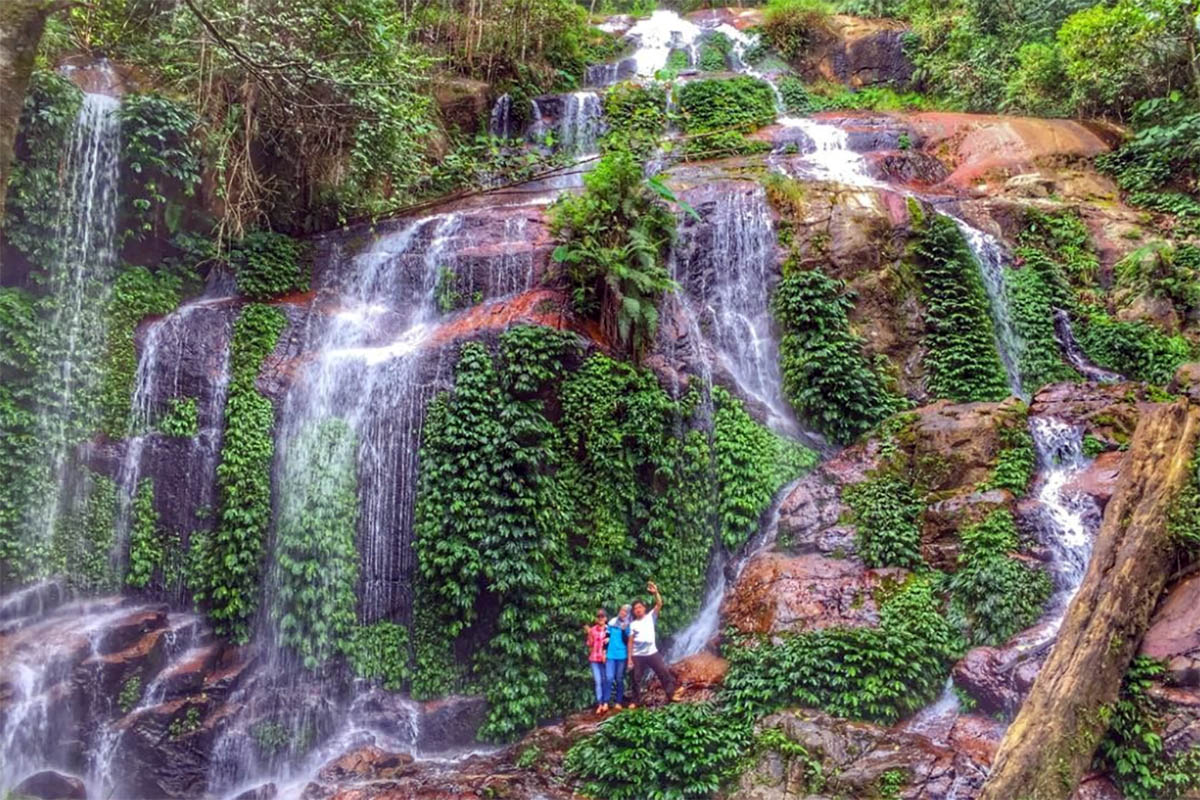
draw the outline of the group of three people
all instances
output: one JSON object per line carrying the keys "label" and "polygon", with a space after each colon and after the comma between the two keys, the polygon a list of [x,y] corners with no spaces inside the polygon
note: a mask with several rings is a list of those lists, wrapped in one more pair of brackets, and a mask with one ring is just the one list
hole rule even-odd
{"label": "group of three people", "polygon": [[626,668],[632,672],[632,700],[627,707],[634,708],[641,702],[641,687],[646,671],[652,671],[657,676],[669,701],[676,700],[678,691],[674,678],[657,646],[656,623],[663,602],[654,581],[649,581],[646,588],[655,599],[652,609],[642,599],[621,606],[616,617],[610,619],[604,608],[598,608],[594,623],[583,625],[587,634],[588,656],[594,680],[597,713],[623,709]]}

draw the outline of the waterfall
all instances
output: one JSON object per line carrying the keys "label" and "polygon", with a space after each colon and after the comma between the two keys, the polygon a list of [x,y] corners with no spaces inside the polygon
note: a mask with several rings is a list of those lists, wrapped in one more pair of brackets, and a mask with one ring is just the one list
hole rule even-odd
{"label": "waterfall", "polygon": [[[130,425],[118,474],[119,502],[115,547],[122,554],[127,548],[132,506],[142,476],[148,472],[145,456],[146,445],[164,440],[164,435],[155,429],[173,401],[190,399],[197,403],[198,431],[180,448],[172,448],[171,457],[189,479],[192,513],[214,506],[216,473],[224,420],[224,408],[230,377],[229,346],[208,348],[215,328],[222,333],[216,338],[224,345],[231,338],[231,327],[220,307],[229,302],[231,298],[215,297],[191,301],[148,325],[138,359],[131,405]],[[188,353],[207,352],[206,364],[213,367],[202,376],[208,380],[201,382],[184,372],[184,367],[195,360]],[[199,397],[188,395],[189,389],[195,390]]]}
{"label": "waterfall", "polygon": [[56,263],[51,270],[47,292],[54,305],[43,334],[51,349],[45,361],[54,366],[39,396],[35,411],[38,436],[45,446],[45,474],[53,489],[40,495],[40,505],[29,510],[32,532],[45,545],[51,540],[60,514],[74,503],[80,482],[71,480],[70,463],[74,446],[83,441],[95,427],[92,396],[100,384],[107,319],[107,306],[117,267],[116,236],[118,175],[120,140],[119,100],[100,94],[85,94],[74,124],[65,159],[63,195],[57,231]]}
{"label": "waterfall", "polygon": [[1052,551],[1051,568],[1054,580],[1054,592],[1048,604],[1041,641],[1048,641],[1056,635],[1068,605],[1078,589],[1087,569],[1094,537],[1102,516],[1100,508],[1091,496],[1079,491],[1068,491],[1064,487],[1089,466],[1091,460],[1084,456],[1082,448],[1083,429],[1051,417],[1034,417],[1029,421],[1039,467],[1039,476],[1034,494],[1040,505],[1042,542]]}
{"label": "waterfall", "polygon": [[769,309],[769,296],[776,277],[776,238],[764,189],[756,185],[748,190],[720,192],[712,206],[704,209],[704,222],[681,225],[671,261],[672,278],[683,288],[679,301],[693,331],[701,338],[691,346],[708,346],[719,369],[730,375],[741,395],[766,409],[770,425],[780,432],[796,433],[796,425],[783,397],[777,340]]}
{"label": "waterfall", "polygon": [[1125,379],[1120,374],[1098,367],[1090,361],[1075,338],[1069,314],[1064,309],[1054,309],[1054,316],[1055,337],[1066,361],[1078,372],[1089,380],[1101,383],[1111,383],[1120,381]]}
{"label": "waterfall", "polygon": [[997,351],[1004,366],[1012,394],[1021,397],[1023,393],[1019,365],[1024,344],[1016,332],[1012,322],[1007,285],[1004,274],[1007,258],[1002,245],[995,237],[975,228],[959,218],[951,216],[963,235],[976,261],[989,302]]}
{"label": "waterfall", "polygon": [[626,34],[626,38],[636,42],[637,48],[632,58],[636,65],[636,75],[643,77],[651,77],[666,66],[671,50],[682,49],[692,52],[692,63],[696,63],[695,53],[696,43],[702,33],[699,27],[681,17],[675,11],[657,10],[648,17],[637,22]]}
{"label": "waterfall", "polygon": [[505,93],[498,98],[491,109],[489,121],[489,132],[492,136],[505,139],[512,138],[515,134],[512,119],[512,100],[510,95]]}
{"label": "waterfall", "polygon": [[559,147],[561,151],[576,157],[596,153],[598,146],[598,141],[604,130],[602,101],[597,93],[588,91],[573,92],[566,96],[565,107],[559,127]]}

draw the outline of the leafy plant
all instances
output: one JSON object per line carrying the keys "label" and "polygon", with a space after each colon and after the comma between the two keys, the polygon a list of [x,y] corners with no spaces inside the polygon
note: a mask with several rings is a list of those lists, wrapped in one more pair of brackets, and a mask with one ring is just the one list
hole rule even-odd
{"label": "leafy plant", "polygon": [[1101,310],[1087,310],[1078,321],[1074,331],[1081,348],[1093,363],[1125,375],[1130,378],[1164,385],[1170,381],[1178,367],[1192,357],[1195,348],[1182,336],[1170,336],[1148,323],[1140,321],[1129,322],[1113,319]]}
{"label": "leafy plant", "polygon": [[854,306],[843,282],[832,279],[817,271],[794,270],[784,276],[771,298],[772,313],[783,332],[779,345],[785,395],[800,417],[836,442],[845,443],[853,440],[901,406],[903,401],[890,393],[863,353],[863,340],[852,332],[847,314]]}
{"label": "leafy plant", "polygon": [[939,694],[950,666],[961,655],[964,646],[956,630],[945,618],[931,577],[913,576],[882,599],[878,628],[828,628],[764,640],[742,640],[723,650],[730,663],[722,695],[729,707],[737,713],[760,714],[788,705],[816,707],[838,716],[891,723],[925,706]]}
{"label": "leafy plant", "polygon": [[701,44],[698,67],[703,71],[721,71],[726,69],[728,57],[732,49],[732,41],[724,34],[718,31],[710,34]]}
{"label": "leafy plant", "polygon": [[765,9],[762,30],[763,35],[779,53],[789,60],[798,59],[814,44],[830,32],[831,5],[823,0],[769,0]]}
{"label": "leafy plant", "polygon": [[231,374],[225,411],[225,429],[217,478],[220,506],[216,528],[206,540],[205,547],[197,552],[193,585],[196,602],[205,604],[217,630],[239,642],[249,638],[249,623],[257,607],[262,554],[271,517],[271,467],[274,451],[274,410],[270,400],[257,390],[255,383],[263,362],[273,350],[288,320],[279,309],[258,303],[246,306],[235,323],[231,351]]}
{"label": "leafy plant", "polygon": [[123,713],[127,714],[136,707],[141,698],[142,692],[142,682],[140,674],[135,674],[124,681],[117,699],[117,705]]}
{"label": "leafy plant", "polygon": [[666,252],[674,233],[674,218],[657,193],[643,178],[640,165],[630,151],[616,148],[603,157],[594,170],[584,177],[584,193],[564,195],[551,209],[551,230],[560,243],[553,253],[555,263],[562,265],[555,276],[570,288],[574,310],[598,320],[606,337],[639,355],[654,336],[658,322],[657,307],[663,294],[674,286],[666,268]]}
{"label": "leafy plant", "polygon": [[1051,581],[1044,571],[1012,556],[1019,548],[1019,540],[1011,512],[1001,507],[983,520],[960,531],[962,547],[958,569],[948,577],[947,586],[951,593],[951,618],[962,627],[969,644],[1000,646],[1017,632],[1029,627],[1039,619],[1052,589]]}
{"label": "leafy plant", "polygon": [[667,122],[667,86],[661,83],[646,83],[622,82],[610,88],[604,98],[604,110],[609,129],[604,146],[618,149],[627,148],[640,158],[646,158],[657,148],[660,137],[665,133]]}
{"label": "leafy plant", "polygon": [[882,472],[843,489],[842,498],[852,510],[856,527],[856,547],[858,555],[869,567],[896,567],[918,568],[922,566],[920,516],[925,504],[917,496],[912,484],[901,475]]}
{"label": "leafy plant", "polygon": [[122,147],[121,164],[127,189],[121,199],[128,204],[134,227],[125,232],[141,239],[155,230],[155,221],[161,218],[168,231],[173,234],[179,230],[186,200],[194,195],[196,186],[200,183],[201,164],[199,140],[194,131],[199,121],[193,109],[158,94],[129,94],[122,99],[120,110]]}
{"label": "leafy plant", "polygon": [[1000,434],[1004,447],[997,456],[997,460],[991,476],[986,484],[987,488],[1007,489],[1017,496],[1024,495],[1032,479],[1036,462],[1032,437],[1023,426],[1001,428]]}
{"label": "leafy plant", "polygon": [[1165,673],[1164,664],[1148,657],[1140,656],[1134,659],[1125,674],[1118,699],[1108,710],[1109,728],[1097,751],[1096,766],[1109,772],[1124,796],[1134,800],[1179,800],[1200,786],[1200,748],[1193,747],[1181,753],[1167,754],[1162,737],[1162,709],[1149,690]]}
{"label": "leafy plant", "polygon": [[360,558],[355,542],[358,506],[356,463],[357,439],[347,424],[340,419],[325,419],[301,431],[290,443],[281,480],[275,552],[276,588],[273,618],[277,621],[280,642],[296,651],[308,669],[317,669],[332,656],[339,644],[350,634],[355,621],[356,595]]}
{"label": "leafy plant", "polygon": [[617,800],[643,800],[651,786],[657,798],[707,798],[739,774],[743,755],[753,740],[749,722],[735,715],[720,713],[719,708],[709,703],[670,704],[662,709],[629,711],[607,720],[594,735],[582,739],[569,750],[564,763],[567,769],[581,781],[583,791],[589,795]]}
{"label": "leafy plant", "polygon": [[378,621],[372,624],[355,626],[343,641],[342,648],[349,663],[357,676],[377,681],[388,691],[400,691],[412,675],[408,629],[402,625],[388,621]]}
{"label": "leafy plant", "polygon": [[199,429],[198,412],[196,398],[192,397],[170,398],[168,411],[159,421],[159,431],[168,436],[182,438],[191,438],[197,436]]}
{"label": "leafy plant", "polygon": [[266,300],[290,292],[307,290],[309,284],[308,273],[311,268],[307,261],[306,247],[296,240],[286,235],[270,231],[256,231],[248,234],[230,247],[227,259],[235,272],[239,293],[253,300]]}
{"label": "leafy plant", "polygon": [[739,76],[735,78],[694,80],[683,84],[676,89],[676,100],[681,128],[690,135],[716,131],[733,130],[748,132],[773,122],[776,116],[774,95],[769,85],[763,80],[747,76]]}
{"label": "leafy plant", "polygon": [[159,516],[154,506],[154,482],[152,478],[144,478],[138,484],[133,503],[129,550],[129,562],[125,583],[132,588],[145,589],[150,585],[156,572],[163,567],[165,556],[162,533],[158,527]]}
{"label": "leafy plant", "polygon": [[922,300],[926,308],[925,365],[929,373],[927,384],[931,395],[961,402],[1004,399],[1009,393],[1004,370],[996,350],[988,304],[975,259],[953,220],[943,215],[934,215],[923,221],[912,254],[922,289]]}

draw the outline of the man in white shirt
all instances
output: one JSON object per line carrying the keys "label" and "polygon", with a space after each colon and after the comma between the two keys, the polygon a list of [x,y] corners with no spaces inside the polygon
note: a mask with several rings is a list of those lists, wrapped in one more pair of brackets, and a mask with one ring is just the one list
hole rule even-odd
{"label": "man in white shirt", "polygon": [[652,670],[659,680],[669,701],[675,701],[679,692],[674,678],[656,645],[656,630],[655,625],[662,606],[662,600],[655,584],[651,580],[647,585],[647,590],[653,595],[655,602],[653,609],[648,611],[646,603],[640,600],[634,602],[632,608],[633,620],[630,624],[630,643],[628,664],[633,673],[632,690],[633,702],[628,706],[633,709],[640,702],[642,681],[647,670]]}

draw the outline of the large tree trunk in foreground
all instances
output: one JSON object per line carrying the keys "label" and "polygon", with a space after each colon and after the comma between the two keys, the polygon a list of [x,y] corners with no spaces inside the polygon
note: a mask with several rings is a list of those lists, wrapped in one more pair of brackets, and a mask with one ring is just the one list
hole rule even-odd
{"label": "large tree trunk in foreground", "polygon": [[56,0],[0,0],[0,231],[3,227],[6,193],[21,110],[34,64],[35,56],[48,15],[64,6]]}
{"label": "large tree trunk in foreground", "polygon": [[1139,421],[1116,491],[1107,507],[1087,573],[1066,614],[1059,635],[1028,696],[1002,742],[979,800],[1062,800],[1070,795],[1089,765],[1107,726],[1102,708],[1116,700],[1122,678],[1136,650],[1173,564],[1174,549],[1167,530],[1168,513],[1179,491],[1191,477],[1190,469],[1200,429],[1200,410],[1181,402],[1152,406]]}

